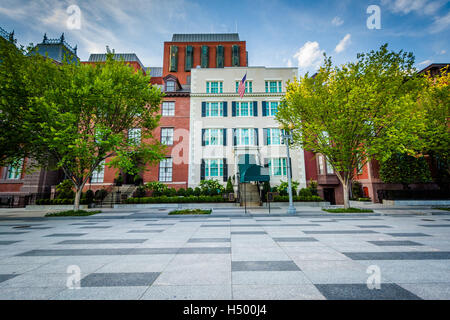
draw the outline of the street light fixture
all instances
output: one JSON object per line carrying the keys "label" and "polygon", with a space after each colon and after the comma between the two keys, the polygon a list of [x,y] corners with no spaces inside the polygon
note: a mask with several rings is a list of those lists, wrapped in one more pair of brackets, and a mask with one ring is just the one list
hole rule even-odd
{"label": "street light fixture", "polygon": [[287,165],[288,187],[289,202],[289,206],[287,212],[289,214],[295,214],[296,210],[293,204],[292,187],[291,166],[290,157],[289,144],[293,141],[292,130],[294,126],[291,122],[287,127],[287,129],[283,129],[286,127],[284,125],[280,125],[280,129],[284,130],[283,134],[282,135],[283,140],[286,146],[287,154],[287,162],[286,160]]}

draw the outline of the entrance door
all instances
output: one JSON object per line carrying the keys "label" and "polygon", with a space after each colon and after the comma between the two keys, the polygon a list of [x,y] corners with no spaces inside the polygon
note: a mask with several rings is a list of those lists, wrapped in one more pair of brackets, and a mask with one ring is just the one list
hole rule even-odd
{"label": "entrance door", "polygon": [[330,202],[331,205],[335,205],[336,204],[335,199],[335,193],[334,188],[325,188],[323,189],[324,199],[325,201]]}

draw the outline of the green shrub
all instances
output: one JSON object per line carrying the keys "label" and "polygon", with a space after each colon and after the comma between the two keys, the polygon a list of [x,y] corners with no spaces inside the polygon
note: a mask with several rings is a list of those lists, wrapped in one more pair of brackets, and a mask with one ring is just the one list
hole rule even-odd
{"label": "green shrub", "polygon": [[158,181],[152,181],[154,182],[149,182],[144,186],[148,189],[147,190],[151,191],[153,195],[161,195],[168,189],[167,185],[164,184]]}
{"label": "green shrub", "polygon": [[374,211],[370,209],[349,208],[345,209],[346,208],[337,208],[335,209],[321,209],[324,211],[332,213],[369,213]]}
{"label": "green shrub", "polygon": [[359,181],[353,181],[352,184],[352,197],[355,199],[364,197],[363,196],[362,186],[361,183]]}
{"label": "green shrub", "polygon": [[198,187],[197,186],[194,190],[194,196],[200,196],[201,194],[201,189]]}
{"label": "green shrub", "polygon": [[311,179],[309,182],[309,186],[308,187],[311,192],[312,195],[318,196],[318,185],[317,181],[315,181]]}
{"label": "green shrub", "polygon": [[313,195],[310,189],[308,188],[304,188],[300,189],[298,196],[299,195],[301,197],[309,197]]}
{"label": "green shrub", "polygon": [[87,190],[85,194],[85,198],[88,204],[93,203],[94,201],[95,195],[93,191],[89,189],[90,190]]}
{"label": "green shrub", "polygon": [[176,194],[178,195],[176,196],[185,196],[186,194],[186,190],[184,188],[180,188],[181,189],[178,189]]}
{"label": "green shrub", "polygon": [[231,177],[229,177],[227,181],[226,189],[226,193],[234,193],[234,190],[233,185],[231,179]]}
{"label": "green shrub", "polygon": [[196,196],[191,196],[181,197],[177,196],[171,197],[164,196],[156,197],[130,198],[126,200],[126,203],[132,204],[135,203],[197,203],[195,202],[202,203],[224,202],[226,201],[223,197],[219,195],[213,196],[207,196],[203,195],[198,197]]}
{"label": "green shrub", "polygon": [[95,195],[95,199],[99,201],[105,200],[103,199],[107,196],[108,192],[104,189],[98,189],[100,190],[96,190]]}
{"label": "green shrub", "polygon": [[194,190],[190,187],[189,186],[186,190],[186,194],[184,195],[189,196],[195,195],[194,194]]}
{"label": "green shrub", "polygon": [[145,197],[146,193],[146,188],[143,186],[141,185],[137,187],[134,193],[134,196],[139,198],[144,197]]}
{"label": "green shrub", "polygon": [[[310,195],[308,196],[293,196],[293,201],[296,202],[319,202],[324,200],[318,196]],[[279,195],[274,197],[274,201],[277,202],[288,202],[289,200],[289,196],[285,196]]]}
{"label": "green shrub", "polygon": [[175,210],[170,212],[169,215],[186,214],[210,214],[212,210],[192,209],[185,209],[181,210]]}
{"label": "green shrub", "polygon": [[212,180],[204,180],[200,181],[200,187],[202,196],[203,195],[208,195],[212,196],[222,194],[225,190],[225,189],[219,181],[214,179],[210,179]]}
{"label": "green shrub", "polygon": [[73,184],[70,180],[66,179],[67,180],[63,180],[60,184],[56,186],[56,198],[59,199],[68,199],[75,198],[75,193],[73,190],[74,185]]}

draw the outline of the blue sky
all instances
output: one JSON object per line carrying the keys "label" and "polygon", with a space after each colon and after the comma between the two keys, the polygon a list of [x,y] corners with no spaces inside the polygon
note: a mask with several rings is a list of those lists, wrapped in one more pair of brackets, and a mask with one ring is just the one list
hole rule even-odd
{"label": "blue sky", "polygon": [[[322,53],[326,52],[338,64],[356,59],[356,53],[372,50],[387,42],[391,49],[411,51],[416,55],[416,67],[420,69],[431,63],[450,62],[450,0],[344,0],[334,1],[316,0],[312,1],[276,0],[269,1],[253,0],[224,1],[212,0],[98,0],[94,1],[74,0],[0,0],[0,26],[8,31],[14,30],[19,44],[40,43],[45,32],[49,38],[59,38],[63,31],[69,44],[78,46],[79,57],[86,61],[91,53],[104,53],[106,44],[118,52],[135,52],[145,66],[162,66],[163,41],[170,41],[173,33],[222,33],[238,31],[241,40],[246,40],[250,66],[298,66],[300,74],[314,71],[322,61]],[[366,22],[369,16],[366,12],[368,5],[378,5],[381,13],[381,29],[367,29]],[[67,25],[67,20],[73,14],[66,11],[70,5],[77,5],[81,11],[80,29],[70,29]]]}

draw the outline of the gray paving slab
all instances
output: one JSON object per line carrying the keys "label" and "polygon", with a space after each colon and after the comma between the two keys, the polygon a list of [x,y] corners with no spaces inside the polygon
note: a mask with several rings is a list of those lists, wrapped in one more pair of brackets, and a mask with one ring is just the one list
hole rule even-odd
{"label": "gray paving slab", "polygon": [[78,237],[88,234],[86,233],[57,233],[53,234],[47,235],[44,237]]}
{"label": "gray paving slab", "polygon": [[354,260],[428,260],[438,260],[443,259],[447,260],[450,259],[450,252],[440,252],[433,251],[429,252],[343,252],[343,254],[350,258]]}
{"label": "gray paving slab", "polygon": [[385,234],[390,235],[396,237],[430,237],[431,235],[426,234],[422,233],[412,232],[408,233],[404,232],[402,233],[387,233]]}
{"label": "gray paving slab", "polygon": [[129,230],[128,233],[159,233],[165,231],[163,230]]}
{"label": "gray paving slab", "polygon": [[298,271],[300,270],[296,264],[292,261],[232,261],[232,271]]}
{"label": "gray paving slab", "polygon": [[80,240],[76,239],[78,240],[65,240],[57,243],[55,243],[60,245],[73,244],[139,244],[144,242],[148,240],[149,239],[86,239]]}
{"label": "gray paving slab", "polygon": [[190,243],[207,243],[211,242],[216,243],[229,242],[232,240],[229,238],[192,238],[187,241]]}
{"label": "gray paving slab", "polygon": [[337,235],[356,234],[366,234],[377,233],[377,232],[370,230],[305,230],[307,231],[302,231],[306,234],[326,234]]}
{"label": "gray paving slab", "polygon": [[[78,289],[66,289],[62,290],[51,296],[51,300],[135,300],[140,299],[148,288],[148,286],[114,286],[112,287],[81,287]],[[1,295],[1,289],[0,292]]]}
{"label": "gray paving slab", "polygon": [[268,234],[264,231],[231,231],[231,235],[263,235]]}
{"label": "gray paving slab", "polygon": [[277,242],[315,242],[319,241],[315,238],[311,237],[272,237],[273,240]]}
{"label": "gray paving slab", "polygon": [[232,285],[283,285],[306,284],[311,284],[311,282],[303,272],[299,271],[232,271]]}
{"label": "gray paving slab", "polygon": [[450,300],[450,283],[433,283],[409,284],[406,283],[402,284],[398,284],[402,287],[407,290],[423,299],[432,300]]}
{"label": "gray paving slab", "polygon": [[60,292],[66,290],[62,288],[52,287],[43,288],[37,287],[30,287],[24,290],[24,288],[10,287],[0,287],[0,300],[49,300]]}
{"label": "gray paving slab", "polygon": [[295,285],[232,285],[233,299],[240,300],[314,300],[322,300],[326,298],[319,292],[315,286],[311,284],[299,284]]}
{"label": "gray paving slab", "polygon": [[379,246],[423,246],[423,244],[408,240],[389,240],[387,241],[367,241],[370,243]]}
{"label": "gray paving slab", "polygon": [[0,245],[9,245],[20,242],[21,241],[6,241],[0,240]]}
{"label": "gray paving slab", "polygon": [[0,274],[0,283],[8,280],[13,278],[17,276],[16,274]]}
{"label": "gray paving slab", "polygon": [[377,228],[392,228],[391,226],[385,225],[357,225],[357,227],[362,228],[366,228],[370,229]]}
{"label": "gray paving slab", "polygon": [[231,291],[231,285],[152,285],[144,294],[141,298],[143,300],[231,300],[232,296]]}
{"label": "gray paving slab", "polygon": [[418,296],[403,288],[396,284],[386,283],[388,284],[381,284],[380,289],[369,289],[366,284],[316,284],[315,286],[326,299],[331,300],[421,300]]}
{"label": "gray paving slab", "polygon": [[156,280],[160,273],[156,272],[142,272],[137,273],[92,273],[81,279],[80,287],[119,287],[142,286],[149,286]]}

